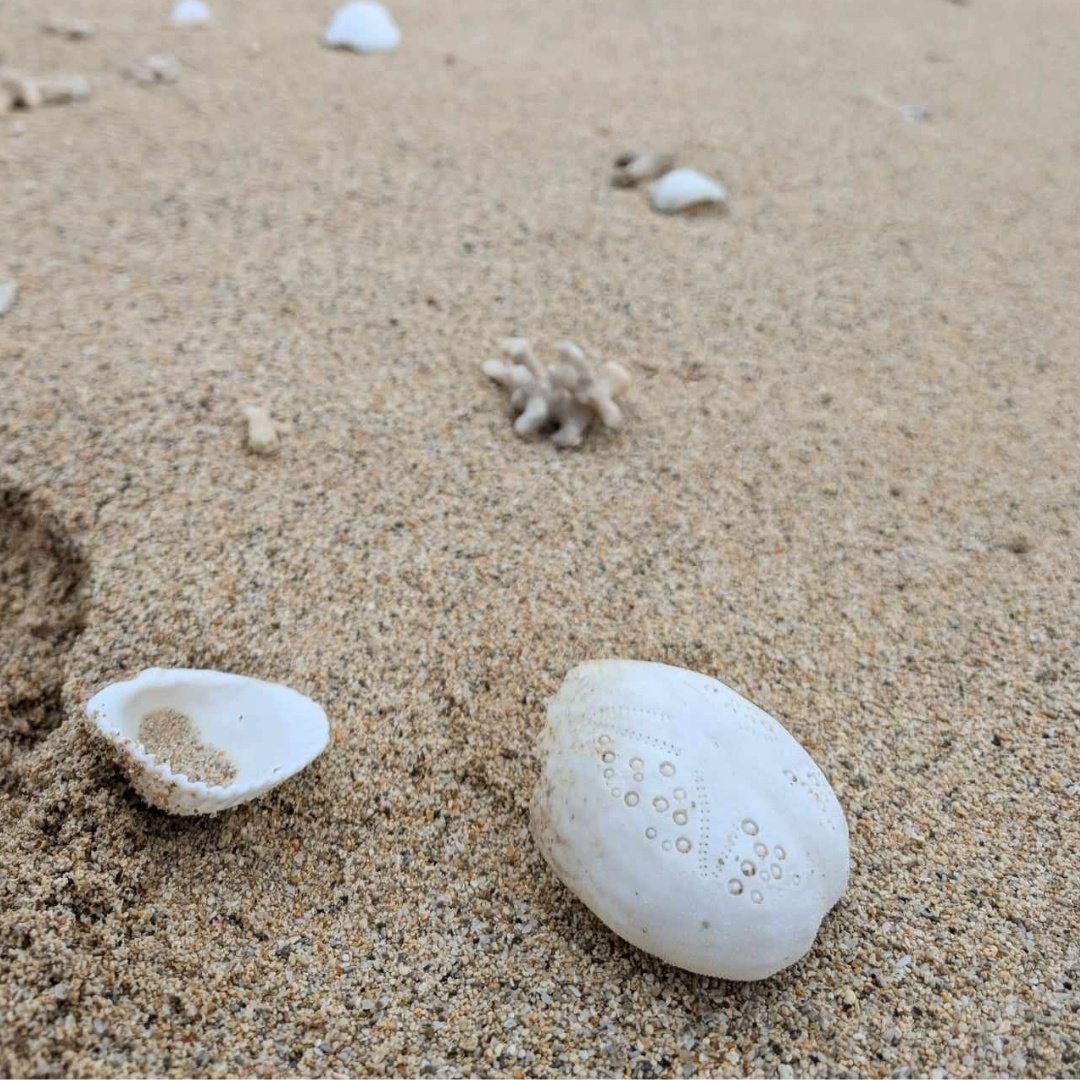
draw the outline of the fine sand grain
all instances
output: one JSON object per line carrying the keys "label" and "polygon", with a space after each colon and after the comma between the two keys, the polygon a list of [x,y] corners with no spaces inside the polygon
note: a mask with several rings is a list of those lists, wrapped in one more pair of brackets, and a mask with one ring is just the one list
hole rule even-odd
{"label": "fine sand grain", "polygon": [[[285,0],[216,0],[214,25],[196,33],[167,28],[167,2],[78,0],[55,14],[91,20],[98,34],[80,43],[41,33],[39,0],[6,0],[0,12],[0,50],[13,68],[85,75],[90,100],[0,117],[0,278],[19,281],[19,300],[0,322],[1,793],[0,798],[0,1072],[52,1075],[533,1074],[1077,1075],[1078,733],[1080,718],[1080,244],[1080,12],[1074,0],[854,0],[392,3],[404,40],[396,54],[360,58],[319,45],[333,7]],[[852,884],[805,961],[765,983],[740,985],[674,971],[614,938],[549,873],[528,837],[527,810],[545,701],[575,662],[614,654],[684,665],[719,677],[781,719],[833,781],[852,828]],[[334,743],[311,767],[267,797],[214,818],[172,818],[146,807],[75,718],[92,691],[150,665],[214,667],[290,683],[327,707]],[[635,379],[622,431],[592,430],[578,453],[515,437],[506,395],[477,369],[506,336],[579,341],[592,355],[625,363]],[[653,213],[644,191],[609,186],[615,155],[661,148],[725,184],[730,214],[688,219]],[[289,430],[272,457],[246,452],[236,418],[256,400]],[[184,78],[150,92],[123,74],[141,56],[175,53]],[[930,109],[927,123],[906,122],[904,104]]]}
{"label": "fine sand grain", "polygon": [[140,722],[138,735],[140,744],[159,761],[166,763],[172,771],[184,775],[188,780],[204,782],[211,785],[225,785],[236,777],[236,767],[224,750],[204,744],[199,738],[198,730],[188,716],[174,709],[158,709],[146,715]]}

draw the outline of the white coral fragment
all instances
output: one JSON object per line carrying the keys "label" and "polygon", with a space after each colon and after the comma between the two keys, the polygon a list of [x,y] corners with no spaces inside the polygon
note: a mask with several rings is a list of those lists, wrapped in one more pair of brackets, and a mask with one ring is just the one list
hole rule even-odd
{"label": "white coral fragment", "polygon": [[267,455],[275,452],[278,444],[278,437],[277,428],[268,410],[261,406],[248,405],[244,407],[243,411],[247,424],[246,447],[254,453],[261,455]]}
{"label": "white coral fragment", "polygon": [[93,37],[95,33],[95,26],[86,19],[54,16],[47,19],[42,23],[42,30],[46,33],[72,40],[84,40]]}
{"label": "white coral fragment", "polygon": [[30,109],[46,104],[60,104],[87,99],[90,95],[90,85],[86,79],[78,75],[59,74],[46,76],[32,76],[9,70],[2,70],[0,74],[0,90],[12,106]]}
{"label": "white coral fragment", "polygon": [[527,341],[521,338],[509,338],[503,344],[504,360],[487,360],[482,365],[483,372],[508,390],[512,406],[519,414],[514,424],[514,431],[525,439],[552,428],[551,440],[559,447],[571,448],[580,446],[594,417],[610,429],[617,429],[624,419],[618,401],[630,387],[630,374],[621,364],[610,360],[594,370],[579,347],[569,342],[562,342],[555,348],[559,359],[550,369],[535,357]]}

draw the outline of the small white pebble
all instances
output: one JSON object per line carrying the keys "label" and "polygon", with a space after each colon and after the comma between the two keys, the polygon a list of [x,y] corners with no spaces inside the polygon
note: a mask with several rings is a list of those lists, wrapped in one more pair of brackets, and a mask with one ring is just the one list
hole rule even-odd
{"label": "small white pebble", "polygon": [[16,282],[12,281],[4,281],[0,283],[0,317],[10,311],[15,302],[18,292],[18,286]]}
{"label": "small white pebble", "polygon": [[693,169],[679,168],[667,173],[653,187],[649,196],[654,209],[664,213],[676,213],[698,207],[711,206],[722,208],[727,206],[727,193],[723,186],[705,175]]}
{"label": "small white pebble", "polygon": [[363,53],[387,52],[396,49],[402,40],[400,30],[386,8],[375,0],[352,0],[335,13],[324,35],[324,43],[331,47],[349,49]]}
{"label": "small white pebble", "polygon": [[278,441],[276,426],[267,409],[261,406],[249,406],[244,407],[243,412],[248,424],[246,443],[248,449],[257,454],[264,455],[271,454],[276,450]]}
{"label": "small white pebble", "polygon": [[180,65],[178,60],[173,54],[151,54],[141,61],[132,66],[130,73],[138,81],[147,85],[176,82],[180,75]]}
{"label": "small white pebble", "polygon": [[174,26],[206,26],[212,21],[212,12],[205,0],[178,0],[171,10],[170,21]]}

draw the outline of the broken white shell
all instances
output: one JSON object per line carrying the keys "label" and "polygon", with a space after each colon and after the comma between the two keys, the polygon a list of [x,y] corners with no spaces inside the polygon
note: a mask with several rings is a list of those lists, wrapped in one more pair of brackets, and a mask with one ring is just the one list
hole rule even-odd
{"label": "broken white shell", "polygon": [[653,207],[660,212],[675,213],[697,207],[709,205],[726,207],[728,196],[724,187],[704,174],[690,168],[679,168],[667,173],[651,189],[650,197]]}
{"label": "broken white shell", "polygon": [[662,664],[604,659],[573,668],[549,706],[545,761],[532,802],[531,827],[535,842],[558,877],[614,932],[640,948],[689,971],[738,980],[763,979],[799,960],[810,949],[821,921],[846,889],[849,861],[847,824],[834,792],[805,750],[774,719],[722,683],[700,674]]}
{"label": "broken white shell", "polygon": [[206,26],[212,21],[212,12],[205,0],[177,0],[171,11],[170,18],[171,23],[176,26]]}
{"label": "broken white shell", "polygon": [[401,32],[387,9],[375,0],[354,0],[339,9],[333,17],[324,35],[324,44],[333,47],[350,49],[363,53],[370,53],[391,51],[397,48],[401,41]]}
{"label": "broken white shell", "polygon": [[[242,676],[209,670],[175,669],[147,669],[131,680],[113,683],[92,697],[85,706],[87,718],[102,735],[115,745],[121,763],[137,792],[149,803],[172,814],[214,814],[259,796],[303,769],[325,749],[329,740],[329,722],[320,705],[289,687]],[[195,727],[200,741],[225,753],[234,769],[234,777],[222,786],[191,779],[144,748],[138,736],[145,717],[162,709],[181,713]]]}

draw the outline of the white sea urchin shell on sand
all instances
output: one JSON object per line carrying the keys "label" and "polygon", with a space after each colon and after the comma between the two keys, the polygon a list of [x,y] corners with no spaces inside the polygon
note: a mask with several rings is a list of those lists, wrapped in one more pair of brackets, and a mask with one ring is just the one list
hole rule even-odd
{"label": "white sea urchin shell on sand", "polygon": [[352,0],[335,13],[324,35],[324,43],[330,47],[351,49],[363,53],[370,53],[391,51],[397,48],[401,41],[401,32],[387,9],[375,0]]}
{"label": "white sea urchin shell on sand", "polygon": [[320,705],[287,686],[215,671],[182,669],[147,669],[131,680],[111,684],[86,702],[86,716],[96,730],[116,747],[121,763],[139,794],[149,803],[172,814],[214,814],[257,797],[300,771],[320,754],[329,742],[329,722]]}
{"label": "white sea urchin shell on sand", "polygon": [[642,949],[686,970],[738,980],[765,979],[808,953],[822,919],[842,895],[848,879],[848,832],[843,812],[829,784],[805,750],[774,719],[722,683],[693,672],[661,664],[603,659],[574,668],[549,706],[545,762],[533,798],[531,826],[537,845],[561,881],[618,935]]}

